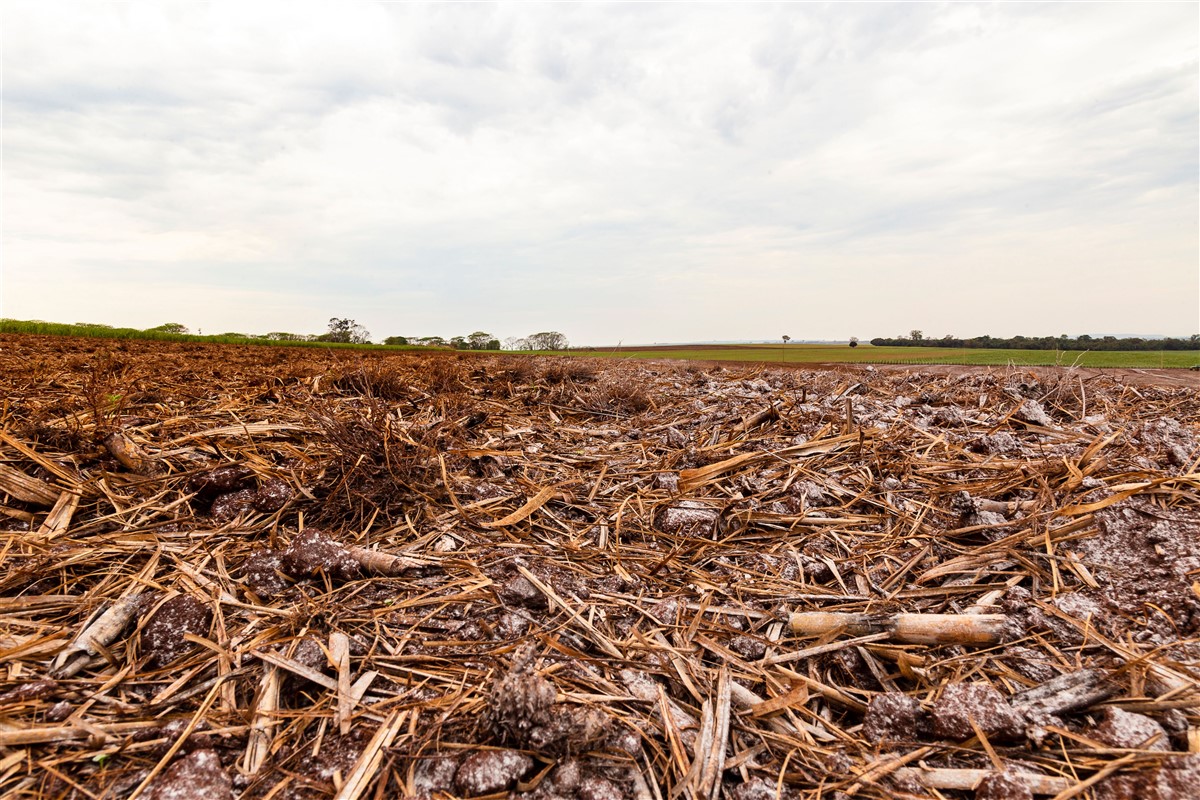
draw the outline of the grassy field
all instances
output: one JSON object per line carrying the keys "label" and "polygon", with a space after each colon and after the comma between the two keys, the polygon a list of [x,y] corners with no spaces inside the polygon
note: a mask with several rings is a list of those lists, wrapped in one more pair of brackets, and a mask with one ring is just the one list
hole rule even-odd
{"label": "grassy field", "polygon": [[784,346],[710,346],[699,348],[671,347],[630,350],[588,351],[588,355],[611,358],[659,358],[785,363],[877,363],[1054,366],[1118,367],[1123,368],[1188,368],[1200,363],[1200,351],[1071,351],[905,347],[887,347],[801,344]]}

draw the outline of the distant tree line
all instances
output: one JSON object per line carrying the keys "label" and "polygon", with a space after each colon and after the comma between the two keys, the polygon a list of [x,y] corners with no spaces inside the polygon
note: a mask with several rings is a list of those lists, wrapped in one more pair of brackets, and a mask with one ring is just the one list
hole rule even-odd
{"label": "distant tree line", "polygon": [[191,333],[186,326],[176,323],[168,323],[148,329],[117,327],[108,324],[81,322],[71,324],[50,322],[39,320],[19,320],[4,318],[0,320],[0,333],[31,334],[85,337],[121,340],[142,340],[250,345],[317,346],[351,347],[358,346],[352,343],[323,339],[316,335],[273,332],[261,335],[229,332],[215,334]]}
{"label": "distant tree line", "polygon": [[[353,318],[329,318],[326,333],[310,334],[276,331],[263,334],[232,332],[204,335],[202,331],[191,332],[183,323],[170,322],[147,329],[120,328],[100,323],[55,323],[38,320],[20,320],[0,318],[0,333],[17,333],[126,339],[245,344],[371,345],[372,341],[368,330]],[[502,342],[490,332],[476,331],[468,335],[448,339],[438,336],[388,336],[382,343],[389,346],[415,346],[483,351],[515,350],[538,351],[564,350],[570,348],[566,336],[556,331],[543,331],[524,337],[512,337]]]}
{"label": "distant tree line", "polygon": [[501,342],[491,334],[483,331],[477,331],[469,335],[452,337],[448,340],[439,336],[392,336],[385,339],[383,344],[394,346],[400,345],[442,348],[450,348],[462,350],[501,350]]}
{"label": "distant tree line", "polygon": [[505,340],[505,349],[523,351],[556,351],[568,349],[570,345],[566,335],[556,331],[544,331],[524,337],[511,337]]}
{"label": "distant tree line", "polygon": [[532,351],[565,350],[570,346],[565,335],[556,331],[540,332],[524,337],[510,337],[502,342],[491,334],[483,331],[477,331],[467,336],[456,336],[448,340],[439,336],[392,336],[384,340],[384,345],[402,345],[449,348],[467,350],[499,350]]}
{"label": "distant tree line", "polygon": [[1074,337],[1063,335],[1056,337],[1036,337],[1016,336],[1009,338],[985,336],[962,339],[947,335],[939,339],[925,337],[921,330],[913,330],[908,337],[870,339],[870,343],[875,346],[945,347],[956,348],[1097,351],[1180,351],[1200,350],[1200,334],[1194,334],[1187,339],[1179,338],[1146,339],[1137,337],[1119,338],[1113,336],[1093,337],[1087,334]]}

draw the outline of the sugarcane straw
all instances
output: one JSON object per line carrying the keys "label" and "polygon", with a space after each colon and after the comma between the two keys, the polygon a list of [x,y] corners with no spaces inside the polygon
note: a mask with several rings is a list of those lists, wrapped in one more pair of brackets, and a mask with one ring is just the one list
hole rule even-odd
{"label": "sugarcane straw", "polygon": [[934,614],[902,613],[887,615],[847,612],[797,612],[790,615],[790,628],[793,633],[802,636],[815,636],[839,633],[856,636],[886,632],[893,641],[916,644],[992,644],[1003,641],[1010,622],[1004,614]]}
{"label": "sugarcane straw", "polygon": [[[983,769],[916,767],[902,767],[893,774],[899,780],[914,780],[929,788],[967,791],[974,790],[983,779],[994,773],[990,770]],[[1064,777],[1009,770],[1004,773],[1025,785],[1034,795],[1056,795],[1074,785],[1077,781]]]}
{"label": "sugarcane straw", "polygon": [[132,472],[139,474],[146,474],[150,468],[150,462],[148,457],[139,446],[123,433],[119,431],[114,431],[104,438],[102,443],[112,456],[123,466]]}

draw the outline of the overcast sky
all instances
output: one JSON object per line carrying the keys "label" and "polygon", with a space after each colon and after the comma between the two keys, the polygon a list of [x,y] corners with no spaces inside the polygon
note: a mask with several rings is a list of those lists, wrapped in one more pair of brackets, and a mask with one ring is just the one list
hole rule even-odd
{"label": "overcast sky", "polygon": [[553,328],[579,344],[894,336],[918,327],[928,335],[1189,334],[1200,330],[1198,3],[1060,4],[491,4],[6,2],[3,11],[3,266],[0,316],[148,327],[172,320],[206,332],[323,331],[330,316],[357,318],[378,339],[390,335],[458,335],[481,329],[503,338]]}

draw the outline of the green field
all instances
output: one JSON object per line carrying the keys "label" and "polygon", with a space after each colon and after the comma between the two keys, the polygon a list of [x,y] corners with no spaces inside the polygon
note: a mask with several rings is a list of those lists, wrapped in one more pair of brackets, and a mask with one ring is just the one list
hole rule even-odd
{"label": "green field", "polygon": [[1200,364],[1200,351],[1074,351],[908,347],[876,347],[867,345],[851,348],[845,345],[819,345],[801,344],[784,346],[710,346],[694,348],[680,347],[586,351],[589,356],[613,358],[657,358],[785,363],[873,363],[1050,366],[1068,366],[1142,368],[1187,368]]}

